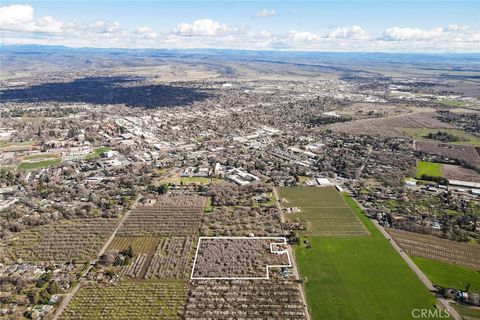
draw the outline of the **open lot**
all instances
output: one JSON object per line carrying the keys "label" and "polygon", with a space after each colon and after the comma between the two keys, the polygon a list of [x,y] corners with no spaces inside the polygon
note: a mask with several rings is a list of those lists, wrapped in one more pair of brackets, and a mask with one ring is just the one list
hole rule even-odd
{"label": "open lot", "polygon": [[[305,280],[304,285],[312,319],[412,319],[411,310],[415,308],[423,308],[432,309],[435,302],[434,298],[380,233],[367,218],[362,215],[361,211],[350,198],[346,196],[346,201],[368,229],[370,236],[356,237],[327,237],[309,236],[302,239],[302,244],[295,247],[295,257],[301,277]],[[309,240],[310,246],[303,245],[303,240]],[[292,199],[293,203],[300,201]]]}
{"label": "open lot", "polygon": [[460,166],[457,165],[443,164],[441,166],[441,175],[447,179],[466,181],[475,182],[480,182],[480,175],[477,171]]}
{"label": "open lot", "polygon": [[408,136],[404,129],[413,130],[427,128],[438,131],[438,128],[454,128],[449,124],[436,119],[436,113],[431,111],[426,112],[420,111],[416,111],[407,114],[393,115],[375,118],[360,119],[343,123],[335,123],[326,127],[332,130],[339,132],[343,132],[355,134],[363,134],[376,135],[384,137],[404,137]]}
{"label": "open lot", "polygon": [[421,141],[415,141],[415,149],[424,153],[438,155],[446,158],[458,160],[461,164],[464,164],[470,167],[475,169],[480,170],[480,156],[478,150],[473,146],[465,145],[445,144],[437,142],[423,140]]}
{"label": "open lot", "polygon": [[279,189],[280,196],[285,200],[282,204],[283,207],[299,208],[299,212],[290,213],[286,215],[287,219],[293,221],[297,220],[302,221],[306,221],[308,226],[308,230],[300,232],[303,235],[331,236],[348,235],[353,236],[368,235],[368,232],[358,218],[335,188],[301,187],[283,187]]}
{"label": "open lot", "polygon": [[427,128],[402,128],[401,130],[407,135],[411,138],[415,140],[430,140],[437,141],[432,139],[428,139],[428,134],[435,134],[439,132],[443,132],[455,137],[457,141],[451,142],[449,144],[469,145],[474,146],[480,146],[480,138],[470,133],[461,130],[448,128],[433,129]]}

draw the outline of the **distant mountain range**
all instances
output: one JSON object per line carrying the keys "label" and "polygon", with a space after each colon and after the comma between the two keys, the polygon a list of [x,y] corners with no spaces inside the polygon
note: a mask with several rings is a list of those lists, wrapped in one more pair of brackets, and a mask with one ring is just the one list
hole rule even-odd
{"label": "distant mountain range", "polygon": [[360,52],[317,52],[295,51],[266,51],[219,49],[165,49],[77,48],[62,46],[28,45],[1,45],[0,61],[2,66],[0,73],[2,78],[15,78],[30,75],[44,75],[50,72],[100,70],[114,70],[118,68],[172,66],[182,66],[186,68],[202,65],[205,69],[212,70],[227,77],[240,76],[247,68],[263,75],[267,73],[316,77],[322,74],[337,74],[343,79],[353,80],[368,77],[380,80],[389,78],[393,75],[402,75],[406,78],[417,78],[421,73],[424,78],[433,77],[448,79],[480,79],[480,54],[458,53],[439,54]]}

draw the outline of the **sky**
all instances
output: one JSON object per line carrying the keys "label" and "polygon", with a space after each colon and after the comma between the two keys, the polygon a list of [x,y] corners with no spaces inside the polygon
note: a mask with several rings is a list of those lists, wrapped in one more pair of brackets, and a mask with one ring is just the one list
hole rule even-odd
{"label": "sky", "polygon": [[63,45],[74,47],[157,48],[179,49],[186,48],[215,48],[261,50],[338,51],[371,52],[471,52],[480,53],[480,1],[360,1],[150,1],[75,1],[43,1],[33,0],[25,2],[2,0],[0,4],[0,44],[30,44]]}

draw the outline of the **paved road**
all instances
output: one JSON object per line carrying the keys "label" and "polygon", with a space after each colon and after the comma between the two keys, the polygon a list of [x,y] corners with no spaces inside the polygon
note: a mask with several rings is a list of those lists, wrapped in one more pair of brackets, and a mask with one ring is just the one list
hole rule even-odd
{"label": "paved road", "polygon": [[52,320],[58,320],[60,316],[68,304],[76,293],[80,288],[84,281],[85,281],[88,274],[93,267],[93,266],[105,252],[109,246],[119,230],[122,225],[130,213],[137,205],[141,197],[138,197],[132,205],[131,209],[126,213],[111,235],[106,242],[100,251],[95,259],[91,261],[89,267],[84,271],[77,284],[68,294],[66,294],[62,301],[56,310],[54,316]]}
{"label": "paved road", "polygon": [[[305,293],[304,288],[302,284],[298,283],[299,291],[300,291],[301,299],[305,309],[305,312],[307,320],[311,320],[309,312]],[[295,278],[295,279],[300,280],[300,276],[297,268],[294,255],[291,246],[287,246],[288,248],[288,253],[290,256],[292,260],[292,272]],[[276,206],[280,213],[280,219],[282,226],[282,235],[283,233],[283,224],[285,221],[285,219],[283,215],[283,211],[280,204],[280,198],[277,191],[275,187],[273,187],[274,196],[275,196],[277,200],[276,202]]]}

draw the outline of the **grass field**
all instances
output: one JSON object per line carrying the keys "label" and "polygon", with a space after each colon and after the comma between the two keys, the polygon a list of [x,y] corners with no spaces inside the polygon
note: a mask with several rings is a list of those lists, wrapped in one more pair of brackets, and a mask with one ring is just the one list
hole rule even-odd
{"label": "grass field", "polygon": [[255,200],[253,200],[253,204],[252,206],[253,208],[264,207],[271,207],[276,205],[277,200],[273,193],[267,193],[266,196],[268,196],[270,200],[269,200],[266,202],[260,202],[260,203]]}
{"label": "grass field", "polygon": [[38,141],[34,141],[14,142],[10,142],[2,140],[0,140],[0,149],[6,148],[10,149],[21,150],[27,150],[31,148],[33,146],[39,143]]}
{"label": "grass field", "polygon": [[41,153],[37,154],[30,155],[23,157],[23,159],[28,160],[45,159],[54,158],[58,158],[58,156],[54,154],[48,153]]}
{"label": "grass field", "polygon": [[460,107],[468,105],[469,103],[465,101],[452,100],[448,99],[438,99],[437,102],[446,106],[451,107]]}
{"label": "grass field", "polygon": [[100,157],[102,153],[113,150],[109,147],[100,147],[95,149],[84,157],[85,160],[90,160],[95,159]]}
{"label": "grass field", "polygon": [[455,303],[451,303],[452,306],[457,310],[464,320],[480,320],[480,309],[476,309]]}
{"label": "grass field", "polygon": [[169,177],[161,180],[160,184],[165,183],[169,183],[178,184],[182,183],[183,184],[209,184],[210,182],[210,178],[198,177],[185,177],[176,176],[172,177]]}
{"label": "grass field", "polygon": [[212,201],[212,197],[208,196],[210,197],[207,197],[207,200],[204,208],[204,212],[212,212],[213,210]]}
{"label": "grass field", "polygon": [[[347,237],[328,237],[310,236],[301,239],[308,239],[311,245],[310,249],[302,244],[295,247],[295,258],[301,275],[303,279],[309,307],[312,319],[340,319],[344,320],[353,319],[412,319],[411,311],[416,308],[424,308],[433,309],[436,300],[423,285],[369,219],[365,217],[350,197],[345,196],[345,201],[370,232],[371,236]],[[338,199],[332,195],[331,191],[322,191],[316,198],[304,190],[298,190],[293,193],[283,192],[283,196],[290,200],[286,205],[308,206],[320,199],[330,204],[338,204]],[[303,202],[301,197],[301,193],[305,194]]]}
{"label": "grass field", "polygon": [[441,169],[441,164],[439,163],[426,162],[422,161],[417,161],[417,168],[416,177],[420,179],[422,175],[425,175],[433,177],[440,177],[442,176]]}
{"label": "grass field", "polygon": [[125,280],[113,285],[102,286],[91,284],[86,284],[78,291],[59,319],[66,320],[86,320],[109,319],[116,320],[125,319],[136,320],[159,319],[181,319],[184,307],[187,297],[187,286],[185,281],[175,280],[165,280],[159,281],[155,280],[135,281]]}
{"label": "grass field", "polygon": [[417,265],[434,284],[450,288],[464,290],[467,283],[470,283],[470,291],[480,291],[480,272],[475,270],[438,261],[417,257],[412,257],[412,259]]}
{"label": "grass field", "polygon": [[285,207],[295,207],[300,208],[300,212],[291,213],[287,215],[288,219],[293,220],[308,221],[308,229],[299,233],[302,235],[319,235],[323,236],[334,235],[367,235],[368,233],[362,224],[335,188],[303,187],[283,187],[278,189],[280,196],[287,200],[281,205]]}
{"label": "grass field", "polygon": [[276,204],[277,200],[274,194],[272,193],[268,193],[268,198],[269,196],[270,200],[264,203],[261,203],[260,206],[264,206],[269,207],[274,206]]}
{"label": "grass field", "polygon": [[450,144],[455,144],[476,146],[480,146],[480,138],[474,135],[464,131],[456,129],[438,128],[433,129],[425,128],[400,128],[401,131],[410,137],[415,140],[430,140],[426,136],[430,133],[434,134],[440,131],[445,132],[454,136],[460,141],[450,142]]}
{"label": "grass field", "polygon": [[61,159],[57,158],[55,159],[51,159],[38,161],[30,162],[22,162],[18,165],[18,169],[21,170],[29,170],[45,168],[50,166],[57,165],[61,163]]}

